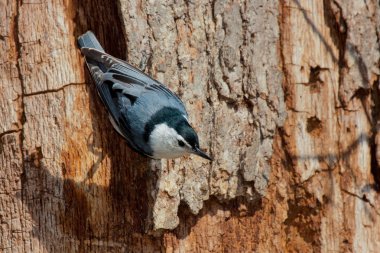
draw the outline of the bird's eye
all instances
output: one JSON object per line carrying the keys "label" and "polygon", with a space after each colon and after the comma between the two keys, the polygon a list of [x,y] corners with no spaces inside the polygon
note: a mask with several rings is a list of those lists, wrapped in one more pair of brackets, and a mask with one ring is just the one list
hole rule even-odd
{"label": "bird's eye", "polygon": [[183,141],[182,140],[178,140],[178,145],[182,147],[185,145]]}

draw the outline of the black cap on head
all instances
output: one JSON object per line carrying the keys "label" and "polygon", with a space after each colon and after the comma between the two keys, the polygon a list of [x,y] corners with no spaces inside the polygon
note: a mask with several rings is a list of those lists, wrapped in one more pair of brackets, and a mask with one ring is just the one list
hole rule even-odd
{"label": "black cap on head", "polygon": [[183,119],[177,124],[176,129],[177,133],[181,135],[192,148],[200,147],[199,146],[199,142],[198,137],[195,131],[194,130],[185,119]]}
{"label": "black cap on head", "polygon": [[194,130],[185,119],[184,120],[179,122],[179,123],[176,127],[176,131],[182,136],[191,147],[193,153],[201,157],[209,160],[212,161],[212,158],[210,157],[204,152],[199,148],[199,142],[198,137],[195,131]]}

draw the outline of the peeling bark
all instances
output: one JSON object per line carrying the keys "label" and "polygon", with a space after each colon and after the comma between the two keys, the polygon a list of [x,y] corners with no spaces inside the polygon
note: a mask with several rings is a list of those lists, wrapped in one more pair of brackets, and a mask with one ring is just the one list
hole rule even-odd
{"label": "peeling bark", "polygon": [[[0,0],[0,118],[0,252],[376,252],[380,245],[379,204],[380,160],[379,156],[380,14],[379,2],[374,0],[347,1],[335,0],[313,1],[308,0],[232,1],[226,0],[204,1],[89,1],[44,1]],[[193,156],[170,161],[152,161],[133,152],[112,128],[91,82],[76,44],[76,37],[89,29],[93,30],[109,53],[120,58],[125,58],[174,90],[185,103],[190,115],[190,120],[200,136],[201,144],[216,160],[211,164]]]}

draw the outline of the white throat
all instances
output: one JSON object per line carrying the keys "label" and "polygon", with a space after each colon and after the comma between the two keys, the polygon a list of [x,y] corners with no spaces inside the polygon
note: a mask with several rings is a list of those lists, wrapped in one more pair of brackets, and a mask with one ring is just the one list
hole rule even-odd
{"label": "white throat", "polygon": [[182,148],[178,146],[178,140],[182,140],[187,146],[187,142],[183,138],[183,137],[178,134],[176,130],[170,127],[165,123],[157,124],[150,135],[149,143],[153,151],[153,157],[157,159],[167,158],[168,159],[180,157],[188,153],[186,148]]}

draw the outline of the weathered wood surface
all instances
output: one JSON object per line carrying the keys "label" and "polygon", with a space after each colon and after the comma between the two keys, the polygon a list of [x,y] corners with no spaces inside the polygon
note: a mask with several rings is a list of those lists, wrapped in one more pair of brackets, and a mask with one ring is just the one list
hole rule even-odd
{"label": "weathered wood surface", "polygon": [[[379,165],[379,129],[380,3],[374,0],[345,1],[338,0],[176,1],[72,1],[44,0],[40,1],[0,0],[0,252],[376,252],[380,248],[379,197],[380,170]],[[132,152],[113,129],[91,83],[76,44],[76,37],[89,29],[93,30],[109,53],[138,65],[142,58],[146,59],[145,70],[179,94],[187,106],[191,121],[199,133],[202,144],[216,160],[211,164],[195,156],[171,161],[151,161]]]}

